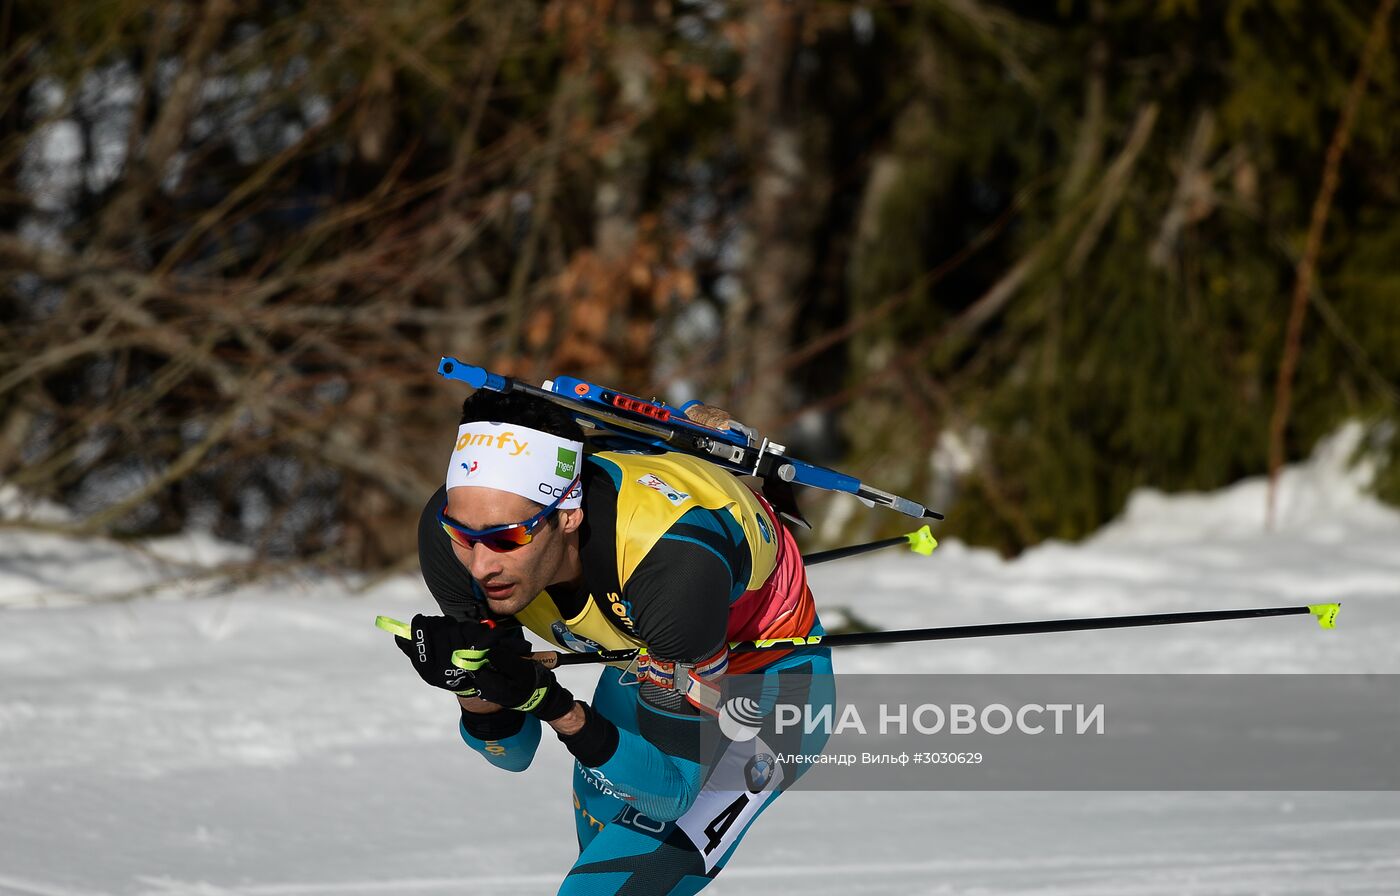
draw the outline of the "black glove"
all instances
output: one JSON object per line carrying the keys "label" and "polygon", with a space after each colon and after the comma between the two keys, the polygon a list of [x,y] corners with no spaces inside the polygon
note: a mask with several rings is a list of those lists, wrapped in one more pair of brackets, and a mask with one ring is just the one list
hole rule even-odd
{"label": "black glove", "polygon": [[527,657],[528,646],[523,639],[510,638],[494,631],[488,631],[486,638],[475,646],[458,652],[453,660],[468,670],[481,698],[505,707],[530,712],[547,723],[567,714],[575,704],[574,696],[558,682],[553,672]]}
{"label": "black glove", "polygon": [[452,651],[496,640],[491,622],[471,621],[459,621],[449,617],[420,615],[414,615],[411,625],[412,639],[395,636],[396,644],[413,663],[415,670],[426,683],[464,696],[475,696],[477,691],[472,682],[472,674],[467,670],[452,663]]}

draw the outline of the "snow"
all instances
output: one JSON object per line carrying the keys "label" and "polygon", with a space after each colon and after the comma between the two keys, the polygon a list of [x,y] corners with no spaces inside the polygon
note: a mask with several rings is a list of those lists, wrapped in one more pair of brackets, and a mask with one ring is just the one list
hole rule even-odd
{"label": "snow", "polygon": [[[220,586],[217,568],[246,561],[246,551],[198,534],[131,545],[9,527],[0,531],[0,893],[42,896],[281,896],[471,892],[552,893],[575,854],[567,754],[548,737],[532,769],[517,776],[492,770],[458,741],[453,698],[424,687],[372,621],[376,613],[406,618],[433,605],[417,577],[401,576],[369,587],[353,576],[300,575],[243,587]],[[1400,515],[1365,495],[1368,466],[1347,464],[1361,435],[1346,428],[1282,479],[1276,526],[1264,528],[1264,482],[1250,480],[1208,495],[1135,494],[1121,518],[1082,544],[1047,543],[1012,561],[949,540],[930,558],[885,554],[813,568],[812,586],[830,619],[843,607],[883,627],[916,627],[1054,617],[1343,601],[1339,628],[1325,633],[1303,618],[850,649],[837,658],[841,672],[1400,672]],[[706,893],[1073,894],[1395,893],[1400,890],[1400,795],[1301,791],[1282,793],[1132,792],[794,793],[783,796],[749,834],[734,861]],[[0,486],[0,515],[64,523],[61,509],[31,504]],[[586,694],[589,673],[570,669],[565,681]]]}

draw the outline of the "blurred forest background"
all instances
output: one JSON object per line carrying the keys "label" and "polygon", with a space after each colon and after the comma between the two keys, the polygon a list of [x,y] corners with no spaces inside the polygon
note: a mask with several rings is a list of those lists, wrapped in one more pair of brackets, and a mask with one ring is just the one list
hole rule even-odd
{"label": "blurred forest background", "polygon": [[[850,2],[807,0],[397,0],[391,3],[120,0],[0,0],[0,481],[73,508],[73,522],[6,521],[118,536],[201,529],[254,546],[260,562],[390,567],[412,556],[416,513],[439,482],[464,391],[433,373],[443,353],[535,380],[566,372],[646,395],[707,399],[804,453],[948,512],[944,533],[1013,552],[1049,537],[1079,538],[1114,516],[1134,486],[1208,490],[1301,456],[1346,418],[1366,421],[1385,499],[1400,498],[1400,84],[1393,0],[922,0]],[[900,531],[908,522],[841,498],[810,501],[818,542]]]}

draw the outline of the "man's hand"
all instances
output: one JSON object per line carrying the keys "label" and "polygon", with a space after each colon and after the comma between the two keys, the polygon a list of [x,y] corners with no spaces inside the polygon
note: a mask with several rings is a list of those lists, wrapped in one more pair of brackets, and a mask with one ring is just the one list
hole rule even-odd
{"label": "man's hand", "polygon": [[486,643],[459,652],[453,660],[468,670],[481,699],[502,706],[530,712],[546,722],[551,722],[569,713],[575,706],[574,696],[558,682],[553,672],[524,655],[529,646],[520,641],[492,638]]}
{"label": "man's hand", "polygon": [[472,684],[470,672],[453,664],[452,657],[453,651],[497,640],[492,624],[476,621],[459,621],[448,617],[420,615],[414,615],[410,628],[411,638],[395,637],[396,644],[413,663],[415,670],[426,683],[463,696],[474,696],[478,691]]}

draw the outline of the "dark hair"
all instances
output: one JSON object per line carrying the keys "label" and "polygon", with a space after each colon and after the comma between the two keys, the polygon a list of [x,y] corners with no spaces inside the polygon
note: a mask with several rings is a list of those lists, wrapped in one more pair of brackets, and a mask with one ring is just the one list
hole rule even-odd
{"label": "dark hair", "polygon": [[459,425],[479,421],[512,424],[537,430],[562,438],[580,442],[584,442],[584,432],[569,411],[548,401],[517,393],[501,393],[482,389],[474,393],[463,402]]}

